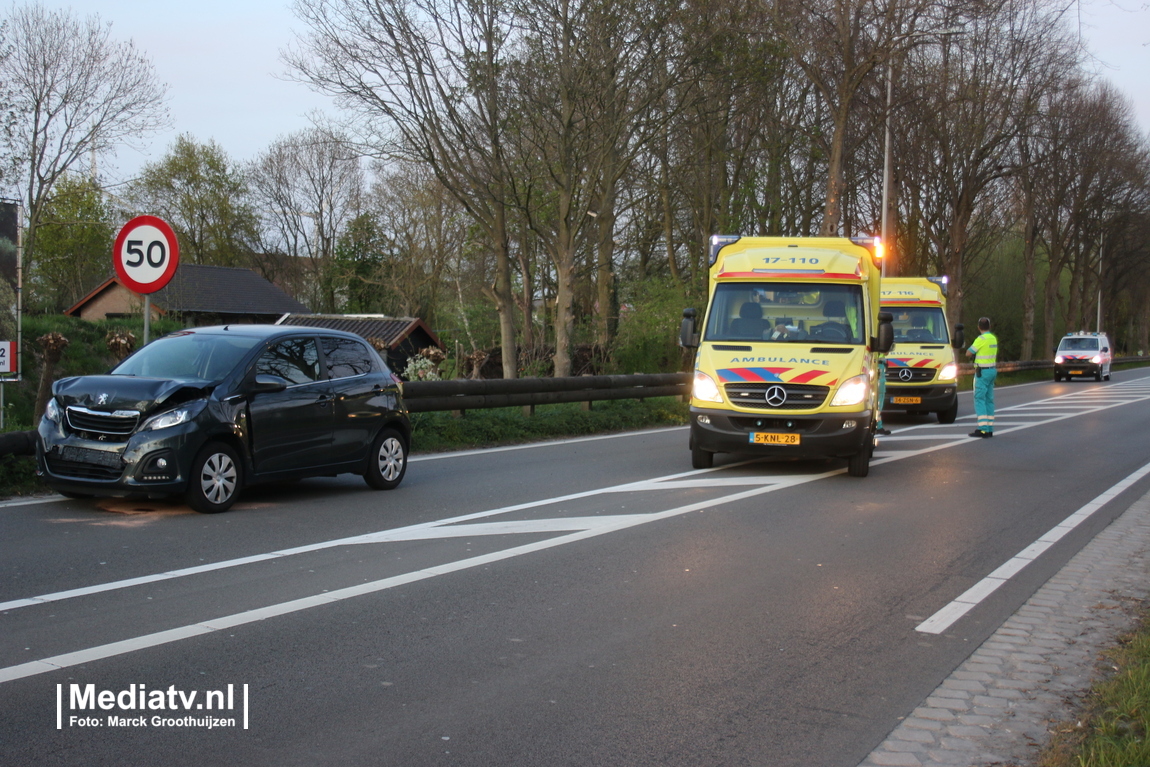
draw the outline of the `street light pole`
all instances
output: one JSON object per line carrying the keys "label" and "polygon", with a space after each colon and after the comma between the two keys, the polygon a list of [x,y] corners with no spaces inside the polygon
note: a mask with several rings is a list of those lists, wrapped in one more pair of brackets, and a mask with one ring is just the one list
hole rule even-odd
{"label": "street light pole", "polygon": [[891,171],[891,120],[892,98],[892,62],[888,60],[886,67],[886,98],[884,154],[881,201],[881,228],[880,235],[884,250],[884,256],[881,266],[881,275],[883,279],[887,276],[887,263],[893,250],[891,246],[889,231],[889,195]]}
{"label": "street light pole", "polygon": [[[890,229],[889,204],[891,178],[892,174],[891,131],[893,64],[894,56],[888,56],[886,63],[886,98],[883,171],[882,178],[880,235],[884,250],[884,255],[881,267],[881,275],[884,279],[887,275],[887,264],[894,251]],[[963,34],[966,29],[961,26],[940,30],[911,33],[905,36],[906,39],[933,36],[945,39],[949,36]]]}

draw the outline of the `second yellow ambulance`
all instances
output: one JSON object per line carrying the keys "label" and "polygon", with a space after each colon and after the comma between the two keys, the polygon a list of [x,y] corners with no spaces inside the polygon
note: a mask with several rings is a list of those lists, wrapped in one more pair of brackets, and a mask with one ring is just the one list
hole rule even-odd
{"label": "second yellow ambulance", "polygon": [[923,414],[934,412],[941,424],[954,423],[958,410],[958,370],[954,350],[964,346],[963,325],[957,324],[953,336],[948,331],[946,312],[946,278],[887,278],[882,282],[881,303],[883,310],[891,314],[895,342],[886,359],[886,393],[883,409]]}

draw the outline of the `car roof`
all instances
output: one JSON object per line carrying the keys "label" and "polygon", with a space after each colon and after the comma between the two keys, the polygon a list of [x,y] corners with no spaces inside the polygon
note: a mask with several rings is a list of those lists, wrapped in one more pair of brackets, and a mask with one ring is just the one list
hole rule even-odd
{"label": "car roof", "polygon": [[334,336],[363,341],[361,337],[355,334],[338,330],[304,326],[255,324],[231,324],[229,325],[196,327],[178,331],[168,335],[173,335],[190,333],[208,335],[230,335],[252,337],[267,339],[300,334]]}

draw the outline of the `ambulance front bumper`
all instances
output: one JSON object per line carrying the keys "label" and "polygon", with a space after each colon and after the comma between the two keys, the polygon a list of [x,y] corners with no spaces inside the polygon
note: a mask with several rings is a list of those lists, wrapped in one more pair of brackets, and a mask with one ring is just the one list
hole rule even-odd
{"label": "ambulance front bumper", "polygon": [[957,398],[957,383],[920,386],[898,386],[888,383],[883,409],[891,411],[927,411],[934,412],[946,410],[953,406]]}
{"label": "ambulance front bumper", "polygon": [[868,410],[850,413],[787,415],[769,415],[690,407],[691,445],[707,452],[722,453],[742,453],[765,456],[807,458],[839,458],[857,455],[873,437],[871,430],[872,412]]}

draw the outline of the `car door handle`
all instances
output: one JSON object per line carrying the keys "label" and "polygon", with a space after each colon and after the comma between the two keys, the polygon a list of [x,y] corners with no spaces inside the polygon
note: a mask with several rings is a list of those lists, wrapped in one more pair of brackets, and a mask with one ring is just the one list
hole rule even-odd
{"label": "car door handle", "polygon": [[330,402],[334,401],[334,395],[321,395],[315,400],[315,404],[317,404],[322,407],[326,406]]}

